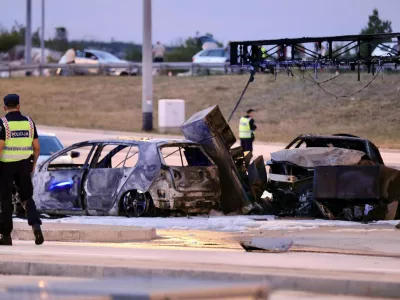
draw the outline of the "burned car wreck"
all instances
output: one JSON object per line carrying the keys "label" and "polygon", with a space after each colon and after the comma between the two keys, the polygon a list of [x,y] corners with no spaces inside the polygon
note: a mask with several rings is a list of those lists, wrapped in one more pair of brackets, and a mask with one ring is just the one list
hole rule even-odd
{"label": "burned car wreck", "polygon": [[[181,127],[186,140],[148,139],[123,138],[118,140],[90,141],[75,144],[55,154],[37,168],[33,176],[34,197],[38,210],[49,215],[123,215],[136,217],[158,215],[207,214],[213,209],[228,214],[243,214],[263,211],[261,196],[266,187],[267,177],[264,159],[260,156],[250,163],[252,153],[245,155],[241,147],[231,148],[236,141],[235,137],[217,105],[192,115]],[[79,153],[79,159],[74,159],[73,164],[58,164],[57,158],[72,152]],[[25,212],[16,212],[20,217]]]}
{"label": "burned car wreck", "polygon": [[287,216],[316,217],[356,221],[391,220],[399,217],[398,204],[400,193],[400,171],[385,166],[378,148],[368,140],[345,134],[340,134],[331,136],[311,135],[302,135],[293,140],[285,149],[271,154],[271,160],[267,162],[269,169],[267,190],[273,195],[269,202],[269,209],[271,213]]}
{"label": "burned car wreck", "polygon": [[[186,140],[160,140],[123,138],[117,140],[89,141],[76,144],[61,151],[51,157],[39,167],[33,176],[34,192],[34,199],[39,211],[52,215],[78,214],[97,215],[123,215],[135,217],[158,214],[162,212],[178,212],[187,214],[200,213],[206,213],[219,205],[220,188],[218,168],[200,145]],[[80,161],[76,161],[72,164],[57,164],[56,158],[71,151],[80,152]]]}
{"label": "burned car wreck", "polygon": [[[285,149],[271,154],[271,158],[266,164],[262,155],[253,159],[252,153],[245,153],[241,147],[233,147],[237,140],[217,105],[194,114],[181,127],[185,140],[123,138],[117,140],[89,141],[76,144],[57,153],[44,162],[33,175],[34,199],[39,210],[50,215],[59,214],[70,214],[144,216],[172,214],[208,214],[213,208],[227,215],[238,214],[274,214],[280,216],[307,217],[358,221],[389,220],[400,217],[399,201],[400,197],[400,171],[385,166],[378,148],[368,140],[345,134],[327,136],[315,135],[302,135],[294,139]],[[56,158],[72,151],[81,153],[80,160],[68,165],[57,164]],[[262,197],[265,191],[269,192],[271,197]]]}

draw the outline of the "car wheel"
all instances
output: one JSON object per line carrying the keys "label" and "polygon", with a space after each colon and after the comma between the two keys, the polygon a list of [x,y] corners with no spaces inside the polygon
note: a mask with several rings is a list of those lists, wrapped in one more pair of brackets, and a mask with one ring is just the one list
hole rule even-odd
{"label": "car wheel", "polygon": [[122,201],[122,207],[123,211],[127,217],[140,217],[145,215],[148,211],[150,206],[150,202],[151,202],[150,196],[145,193],[140,192],[136,191],[129,191],[123,196]]}
{"label": "car wheel", "polygon": [[122,72],[121,71],[120,76],[128,76],[128,73],[126,72]]}

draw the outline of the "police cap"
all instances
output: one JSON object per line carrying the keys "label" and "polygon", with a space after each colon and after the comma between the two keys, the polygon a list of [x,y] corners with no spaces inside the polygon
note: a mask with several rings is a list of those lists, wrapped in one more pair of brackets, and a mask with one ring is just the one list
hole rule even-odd
{"label": "police cap", "polygon": [[19,105],[19,95],[15,94],[9,94],[4,97],[4,105],[8,107],[13,107]]}

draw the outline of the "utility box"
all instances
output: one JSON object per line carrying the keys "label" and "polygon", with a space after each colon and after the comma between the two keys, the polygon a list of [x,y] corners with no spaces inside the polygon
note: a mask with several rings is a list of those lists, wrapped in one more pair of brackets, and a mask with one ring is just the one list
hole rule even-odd
{"label": "utility box", "polygon": [[166,132],[175,133],[180,133],[180,127],[185,121],[185,101],[180,99],[160,99],[158,102],[158,123],[159,131],[163,133],[168,133]]}

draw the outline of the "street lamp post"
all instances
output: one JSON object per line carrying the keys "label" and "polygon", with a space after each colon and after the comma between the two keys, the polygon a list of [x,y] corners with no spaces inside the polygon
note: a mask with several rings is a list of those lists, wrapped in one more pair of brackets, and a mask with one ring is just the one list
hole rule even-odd
{"label": "street lamp post", "polygon": [[152,65],[152,23],[151,0],[143,0],[143,32],[142,55],[142,121],[142,129],[145,131],[151,131],[153,128],[153,88]]}
{"label": "street lamp post", "polygon": [[31,62],[31,14],[32,7],[31,0],[27,0],[27,4],[26,9],[27,9],[26,14],[26,19],[25,38],[25,62],[26,64],[30,64]]}
{"label": "street lamp post", "polygon": [[40,71],[42,76],[43,74],[43,66],[45,62],[44,57],[44,51],[45,45],[44,41],[45,25],[45,0],[42,0],[42,9],[41,32],[41,37],[40,41],[41,49],[41,66]]}

